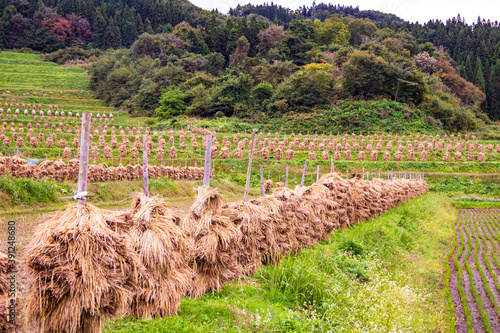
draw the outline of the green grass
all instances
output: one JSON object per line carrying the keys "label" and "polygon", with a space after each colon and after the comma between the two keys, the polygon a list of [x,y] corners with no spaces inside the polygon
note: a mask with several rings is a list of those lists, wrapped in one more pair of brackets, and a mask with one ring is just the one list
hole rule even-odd
{"label": "green grass", "polygon": [[455,200],[451,200],[452,205],[458,209],[465,208],[500,208],[500,202],[498,201],[488,201],[472,199],[459,199]]}
{"label": "green grass", "polygon": [[439,179],[428,178],[430,186],[430,190],[445,193],[450,196],[456,197],[466,195],[476,194],[480,197],[496,198],[500,198],[500,180],[498,177],[490,178],[485,177],[481,178],[472,177],[465,175],[460,176],[446,177],[439,177]]}
{"label": "green grass", "polygon": [[453,330],[454,318],[445,287],[445,278],[442,273],[447,265],[446,258],[453,241],[452,225],[455,219],[455,211],[445,197],[430,193],[402,205],[374,219],[336,233],[325,241],[296,255],[283,258],[279,265],[261,267],[254,276],[230,283],[220,292],[206,295],[196,300],[183,298],[178,316],[150,321],[127,317],[108,322],[105,326],[105,332],[271,332],[309,332],[313,331],[358,332],[377,331],[448,332]]}
{"label": "green grass", "polygon": [[62,191],[61,187],[55,182],[48,180],[38,180],[19,178],[14,178],[8,175],[0,177],[0,202],[0,207],[13,206],[13,205],[24,204],[30,205],[38,203],[44,203],[55,202]]}

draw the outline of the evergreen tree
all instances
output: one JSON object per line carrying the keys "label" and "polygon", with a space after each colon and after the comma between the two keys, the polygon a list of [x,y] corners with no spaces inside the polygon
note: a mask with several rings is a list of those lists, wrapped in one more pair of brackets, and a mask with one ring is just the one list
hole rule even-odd
{"label": "evergreen tree", "polygon": [[146,18],[145,23],[144,21],[145,28],[145,32],[149,33],[150,34],[154,34],[153,27],[152,29],[151,21],[148,19],[150,18]]}
{"label": "evergreen tree", "polygon": [[256,19],[255,15],[254,14],[250,20],[249,28],[247,33],[246,36],[250,45],[249,56],[252,57],[256,55],[258,50],[257,46],[259,42],[258,36],[259,30],[259,25]]}
{"label": "evergreen tree", "polygon": [[489,77],[489,91],[490,91],[488,103],[488,115],[496,120],[500,119],[500,60],[497,59],[495,63],[491,67],[491,71]]}
{"label": "evergreen tree", "polygon": [[140,35],[145,32],[145,28],[144,25],[142,18],[140,14],[137,14],[136,23],[138,34]]}
{"label": "evergreen tree", "polygon": [[474,77],[474,70],[472,66],[471,61],[470,55],[468,55],[465,62],[465,68],[464,68],[466,76],[465,74],[464,78],[467,80],[472,80]]}
{"label": "evergreen tree", "polygon": [[5,39],[4,26],[2,21],[0,18],[0,49],[5,47]]}
{"label": "evergreen tree", "polygon": [[463,61],[462,63],[459,67],[459,75],[465,79],[466,80],[468,80],[467,74],[465,68],[465,64]]}
{"label": "evergreen tree", "polygon": [[191,44],[191,46],[190,51],[193,53],[205,55],[209,52],[209,50],[206,43],[199,38],[196,34],[194,30],[190,29],[192,30],[189,30],[187,35],[187,39]]}
{"label": "evergreen tree", "polygon": [[485,85],[485,81],[483,71],[482,63],[480,58],[478,56],[476,63],[476,69],[475,71],[476,73],[474,81],[474,84],[478,87],[484,92],[486,91]]}
{"label": "evergreen tree", "polygon": [[92,39],[93,46],[99,48],[105,48],[104,37],[106,30],[107,24],[105,19],[100,10],[101,9],[97,9],[95,13],[93,20],[94,24]]}

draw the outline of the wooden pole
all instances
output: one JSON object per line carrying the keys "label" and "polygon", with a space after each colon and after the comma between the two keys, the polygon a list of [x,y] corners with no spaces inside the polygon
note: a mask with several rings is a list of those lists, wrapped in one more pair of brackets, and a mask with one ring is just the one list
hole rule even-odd
{"label": "wooden pole", "polygon": [[261,197],[264,197],[265,193],[264,188],[263,171],[263,167],[264,166],[260,165],[260,182],[261,188],[260,186],[261,192]]}
{"label": "wooden pole", "polygon": [[301,183],[301,187],[305,186],[304,185],[305,176],[307,168],[308,162],[306,159],[305,163],[302,176]]}
{"label": "wooden pole", "polygon": [[333,157],[331,157],[330,174],[331,173],[335,172],[334,171]]}
{"label": "wooden pole", "polygon": [[250,183],[250,178],[252,162],[254,148],[255,146],[255,132],[253,132],[252,135],[252,143],[250,148],[249,157],[249,162],[247,171],[247,175],[245,188],[244,197],[244,201],[247,201],[248,199],[248,195]]}
{"label": "wooden pole", "polygon": [[289,171],[287,166],[286,171],[286,175],[285,184],[285,188],[288,188],[288,183]]}
{"label": "wooden pole", "polygon": [[146,197],[149,197],[148,176],[148,162],[147,149],[147,145],[146,134],[144,134],[143,137],[143,191]]}
{"label": "wooden pole", "polygon": [[[85,112],[82,117],[82,125],[80,150],[79,173],[77,193],[82,193],[86,192],[87,188],[88,170],[89,146],[90,126],[90,114]],[[86,202],[85,196],[77,199],[77,206],[80,207],[85,206]]]}
{"label": "wooden pole", "polygon": [[319,165],[317,165],[317,171],[316,184],[319,184]]}
{"label": "wooden pole", "polygon": [[211,150],[212,139],[212,136],[211,134],[207,136],[206,143],[205,157],[204,170],[204,180],[203,185],[209,187],[210,173]]}

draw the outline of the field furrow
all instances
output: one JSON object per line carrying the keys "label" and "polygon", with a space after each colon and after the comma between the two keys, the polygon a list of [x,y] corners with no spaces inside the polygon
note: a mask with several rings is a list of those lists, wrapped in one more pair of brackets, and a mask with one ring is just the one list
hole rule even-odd
{"label": "field furrow", "polygon": [[500,272],[498,258],[498,252],[500,245],[499,211],[486,209],[464,209],[459,212],[455,229],[456,235],[455,239],[457,243],[454,253],[454,262],[450,262],[451,272],[449,285],[455,310],[456,321],[455,328],[457,332],[500,332],[500,282],[499,278]]}

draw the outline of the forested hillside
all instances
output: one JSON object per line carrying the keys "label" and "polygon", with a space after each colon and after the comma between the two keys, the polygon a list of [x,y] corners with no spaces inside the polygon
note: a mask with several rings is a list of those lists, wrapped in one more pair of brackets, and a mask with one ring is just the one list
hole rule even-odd
{"label": "forested hillside", "polygon": [[[474,130],[493,119],[500,118],[500,29],[498,23],[480,21],[468,26],[459,16],[446,22],[433,21],[423,24],[407,22],[393,15],[351,7],[320,4],[293,10],[274,5],[248,5],[235,7],[226,15],[202,10],[185,1],[121,0],[111,2],[96,0],[52,0],[41,2],[18,0],[0,0],[0,46],[7,48],[28,48],[45,52],[58,51],[45,58],[60,63],[78,58],[90,60],[91,85],[97,95],[110,105],[122,108],[133,114],[166,117],[185,115],[207,117],[234,116],[256,120],[290,117],[296,114],[316,115],[334,113],[344,126],[356,126],[363,117],[374,112],[382,118],[393,117],[409,122],[418,120],[420,128],[442,128],[452,130]],[[347,101],[359,101],[357,113],[341,106]],[[386,100],[397,104],[386,110]]]}
{"label": "forested hillside", "polygon": [[144,0],[120,0],[116,1],[94,0],[47,0],[43,1],[25,0],[0,0],[0,29],[0,47],[21,49],[19,48],[28,47],[38,51],[49,52],[70,46],[85,46],[104,49],[111,48],[130,47],[140,34],[146,32],[150,33],[171,31],[173,26],[184,21],[194,25],[203,24],[204,20],[201,16],[201,9],[184,0],[166,1]]}
{"label": "forested hillside", "polygon": [[[389,28],[394,31],[409,31],[413,37],[411,49],[414,53],[418,44],[429,42],[436,46],[443,46],[453,60],[453,64],[458,68],[461,76],[467,80],[472,82],[486,94],[486,101],[482,106],[489,116],[495,119],[500,119],[500,61],[500,27],[498,21],[493,22],[479,19],[468,24],[458,14],[456,18],[451,18],[445,22],[437,20],[431,20],[426,23],[410,23],[394,15],[370,10],[362,11],[357,7],[328,4],[321,3],[317,5],[309,7],[304,6],[295,11],[276,5],[250,5],[238,6],[229,12],[231,16],[246,17],[252,14],[260,15],[272,20],[276,20],[286,27],[292,20],[308,18],[313,20],[318,19],[323,20],[333,15],[339,15],[369,19],[380,29]],[[358,43],[363,40],[354,34],[351,38],[351,43]]]}

